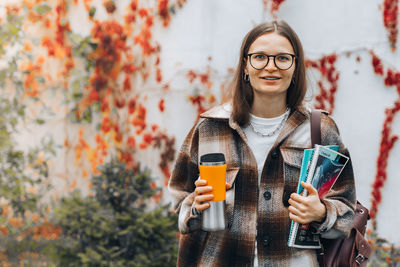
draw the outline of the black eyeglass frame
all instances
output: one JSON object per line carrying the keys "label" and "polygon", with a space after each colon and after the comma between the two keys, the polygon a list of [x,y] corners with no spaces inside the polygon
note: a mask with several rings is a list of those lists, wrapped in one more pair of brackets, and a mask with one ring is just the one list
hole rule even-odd
{"label": "black eyeglass frame", "polygon": [[[261,70],[265,68],[269,63],[270,57],[273,57],[273,61],[275,66],[280,70],[286,70],[290,69],[293,65],[294,62],[297,57],[296,55],[289,53],[279,53],[275,55],[268,55],[263,53],[257,52],[253,53],[246,54],[249,59],[250,64],[253,68],[257,70]],[[275,61],[277,56],[281,56],[279,55],[288,55],[292,57],[292,61],[290,66],[288,68],[284,69],[281,68],[277,66],[276,61]],[[267,56],[267,62],[262,68],[258,68],[254,67],[251,61],[251,56],[255,54],[258,54]]]}

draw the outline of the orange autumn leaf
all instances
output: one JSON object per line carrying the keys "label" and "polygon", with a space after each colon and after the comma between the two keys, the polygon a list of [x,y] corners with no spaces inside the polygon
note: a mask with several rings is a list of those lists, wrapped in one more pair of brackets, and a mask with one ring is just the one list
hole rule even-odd
{"label": "orange autumn leaf", "polygon": [[163,99],[161,99],[158,104],[158,107],[161,112],[164,112],[165,110],[165,100]]}
{"label": "orange autumn leaf", "polygon": [[10,209],[7,203],[3,208],[1,216],[6,217],[10,214]]}
{"label": "orange autumn leaf", "polygon": [[124,72],[128,74],[132,74],[137,70],[136,66],[130,63],[126,64],[125,64],[122,69],[123,69]]}
{"label": "orange autumn leaf", "polygon": [[206,84],[209,80],[209,75],[207,72],[206,74],[202,74],[198,75],[200,76],[200,79],[201,83]]}
{"label": "orange autumn leaf", "polygon": [[145,143],[141,143],[140,145],[139,143],[139,148],[142,150],[144,150],[149,146]]}
{"label": "orange autumn leaf", "polygon": [[121,143],[123,139],[123,135],[119,132],[116,132],[114,138],[115,141],[119,144]]}
{"label": "orange autumn leaf", "polygon": [[[141,46],[142,48],[142,53],[144,56],[148,56],[157,49],[151,45],[149,41],[152,37],[152,34],[148,26],[147,25],[143,27],[142,28],[141,32],[137,34],[134,38],[134,44],[137,44]],[[147,74],[143,73],[144,76],[147,76],[145,75]]]}
{"label": "orange autumn leaf", "polygon": [[59,59],[65,58],[66,54],[66,52],[60,45],[56,45],[55,48],[55,57]]}
{"label": "orange autumn leaf", "polygon": [[89,175],[88,171],[85,169],[83,169],[82,173],[82,177],[85,178],[87,178]]}
{"label": "orange autumn leaf", "polygon": [[156,68],[156,80],[159,84],[162,80],[162,73],[160,68]]}
{"label": "orange autumn leaf", "polygon": [[147,17],[146,22],[147,26],[151,27],[153,25],[154,21],[153,17]]}
{"label": "orange autumn leaf", "polygon": [[8,222],[9,222],[9,224],[16,228],[21,228],[25,223],[23,219],[21,218],[17,218],[13,217],[11,218],[10,218]]}
{"label": "orange autumn leaf", "polygon": [[29,52],[32,51],[32,45],[29,41],[25,41],[24,46],[24,50]]}
{"label": "orange autumn leaf", "polygon": [[104,113],[108,113],[110,111],[110,107],[107,99],[105,98],[103,98],[101,105],[101,112]]}
{"label": "orange autumn leaf", "polygon": [[44,26],[49,29],[53,28],[53,25],[51,21],[47,18],[44,20]]}
{"label": "orange autumn leaf", "polygon": [[129,6],[129,7],[132,11],[136,11],[138,6],[138,0],[132,0]]}
{"label": "orange autumn leaf", "polygon": [[162,191],[161,191],[156,194],[152,196],[152,199],[156,202],[154,203],[159,204],[161,200],[162,196]]}
{"label": "orange autumn leaf", "polygon": [[169,178],[171,174],[168,166],[164,166],[166,167],[162,168],[162,171],[165,177],[168,178]]}
{"label": "orange autumn leaf", "polygon": [[211,103],[213,103],[217,100],[216,99],[214,95],[210,95],[208,100],[210,104]]}
{"label": "orange autumn leaf", "polygon": [[41,236],[42,237],[48,240],[56,240],[60,236],[62,232],[62,228],[59,226],[55,226],[49,222],[45,222],[40,225],[35,227],[31,230],[31,234],[32,234],[35,240],[40,240]]}
{"label": "orange autumn leaf", "polygon": [[147,126],[145,122],[143,122],[145,121],[138,118],[134,118],[133,117],[132,124],[134,127],[138,127],[139,128],[136,133],[139,135],[146,127]]}
{"label": "orange autumn leaf", "polygon": [[106,142],[99,133],[98,133],[95,138],[95,140],[97,144],[97,145],[96,149],[101,152],[102,152],[102,155],[105,156],[107,155],[107,152],[108,146]]}
{"label": "orange autumn leaf", "polygon": [[134,137],[135,136],[129,136],[127,140],[127,146],[131,149],[135,149],[136,145],[136,141]]}
{"label": "orange autumn leaf", "polygon": [[153,132],[154,132],[160,127],[156,124],[153,124],[151,127]]}
{"label": "orange autumn leaf", "polygon": [[82,151],[82,149],[77,147],[76,149],[75,147],[75,164],[78,165],[78,163],[81,163]]}
{"label": "orange autumn leaf", "polygon": [[40,242],[40,235],[38,234],[33,234],[33,238],[36,242]]}
{"label": "orange autumn leaf", "polygon": [[73,190],[74,190],[77,184],[77,180],[75,178],[72,183],[70,185],[70,189]]}
{"label": "orange autumn leaf", "polygon": [[146,112],[147,112],[145,107],[141,104],[140,104],[138,108],[138,119],[145,121],[146,119]]}
{"label": "orange autumn leaf", "polygon": [[142,18],[146,16],[148,16],[148,12],[147,9],[143,8],[140,8],[138,12],[140,17]]}
{"label": "orange autumn leaf", "polygon": [[93,149],[89,149],[86,153],[86,158],[87,158],[89,162],[97,162],[97,154],[95,150]]}
{"label": "orange autumn leaf", "polygon": [[125,23],[129,25],[130,24],[134,23],[136,20],[136,15],[134,14],[128,13],[130,14],[125,15],[124,19]]}
{"label": "orange autumn leaf", "polygon": [[123,91],[130,91],[132,87],[131,84],[130,77],[127,75],[126,74],[123,84]]}
{"label": "orange autumn leaf", "polygon": [[116,97],[114,103],[116,107],[120,109],[124,107],[126,103],[125,98],[123,97]]}
{"label": "orange autumn leaf", "polygon": [[162,19],[163,21],[163,25],[164,27],[168,26],[170,19],[171,19],[170,16],[168,4],[169,1],[167,0],[159,0],[158,3],[158,13]]}
{"label": "orange autumn leaf", "polygon": [[7,227],[5,226],[0,226],[0,233],[4,236],[8,235],[9,232]]}
{"label": "orange autumn leaf", "polygon": [[41,40],[42,44],[46,49],[47,47],[48,55],[50,56],[54,56],[55,54],[55,49],[52,39],[48,36],[43,36]]}
{"label": "orange autumn leaf", "polygon": [[99,102],[100,100],[100,96],[98,92],[94,89],[92,89],[89,94],[88,96],[88,100],[89,104],[92,104],[94,102]]}
{"label": "orange autumn leaf", "polygon": [[41,65],[45,62],[45,58],[44,57],[40,55],[37,59],[37,63],[40,65]]}
{"label": "orange autumn leaf", "polygon": [[107,12],[107,13],[112,14],[116,9],[115,3],[111,0],[105,0],[104,2],[103,0],[103,5],[105,8]]}
{"label": "orange autumn leaf", "polygon": [[[18,15],[21,9],[21,6],[17,4],[9,4],[5,6],[7,16],[8,15]],[[1,18],[0,21],[1,22],[2,22]]]}
{"label": "orange autumn leaf", "polygon": [[40,215],[39,214],[35,212],[35,214],[34,212],[31,216],[32,222],[37,223],[39,221],[40,217]]}
{"label": "orange autumn leaf", "polygon": [[132,155],[132,153],[128,153],[122,152],[120,157],[122,162],[125,162],[128,166],[132,166],[134,163],[134,159]]}
{"label": "orange autumn leaf", "polygon": [[147,133],[143,135],[143,141],[148,145],[149,145],[153,142],[154,138],[152,134],[148,133]]}
{"label": "orange autumn leaf", "polygon": [[98,170],[97,165],[93,165],[91,166],[92,168],[92,174],[95,175],[99,175],[102,173],[100,172],[102,171]]}
{"label": "orange autumn leaf", "polygon": [[34,75],[31,73],[29,73],[28,75],[27,73],[24,83],[25,92],[28,96],[33,97],[37,97],[39,93],[38,89],[39,85],[36,80]]}
{"label": "orange autumn leaf", "polygon": [[102,119],[101,129],[104,133],[108,133],[111,129],[112,125],[111,119],[110,121],[110,118],[106,117]]}
{"label": "orange autumn leaf", "polygon": [[79,146],[83,149],[88,149],[89,147],[88,143],[85,141],[87,140],[85,140],[81,137],[79,140]]}
{"label": "orange autumn leaf", "polygon": [[83,0],[84,5],[86,10],[89,11],[91,7],[90,6],[90,5],[93,0]]}
{"label": "orange autumn leaf", "polygon": [[197,75],[193,70],[190,70],[186,75],[186,76],[189,80],[190,84],[191,83],[196,79]]}
{"label": "orange autumn leaf", "polygon": [[24,6],[26,6],[28,10],[31,10],[35,4],[35,1],[33,0],[23,0],[23,2],[22,2]]}
{"label": "orange autumn leaf", "polygon": [[136,100],[137,99],[133,98],[129,100],[128,105],[128,110],[129,114],[133,114],[136,108]]}

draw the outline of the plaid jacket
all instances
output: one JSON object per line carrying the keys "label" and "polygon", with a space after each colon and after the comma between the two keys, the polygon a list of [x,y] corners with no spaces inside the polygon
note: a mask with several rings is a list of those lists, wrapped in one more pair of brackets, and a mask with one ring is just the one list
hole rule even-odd
{"label": "plaid jacket", "polygon": [[[303,253],[310,253],[315,259],[315,251],[292,248],[287,246],[290,224],[288,208],[288,200],[292,192],[296,192],[303,150],[311,147],[310,134],[310,112],[303,107],[292,111],[276,141],[268,155],[263,168],[260,186],[258,186],[257,165],[244,133],[238,124],[231,118],[231,104],[225,104],[214,108],[203,114],[188,134],[179,152],[176,163],[169,182],[169,190],[173,198],[175,211],[179,214],[179,223],[180,239],[178,261],[178,266],[253,266],[256,239],[259,266],[287,266],[289,261]],[[201,231],[201,215],[193,215],[195,181],[199,175],[199,159],[202,154],[220,152],[225,154],[227,165],[227,182],[233,186],[226,194],[228,229],[224,231],[214,232]],[[326,220],[320,224],[313,223],[317,230],[333,237],[346,236],[351,230],[356,200],[352,165],[349,161],[329,194],[322,200],[327,208]],[[321,133],[322,145],[339,145],[339,152],[348,155],[347,149],[343,145],[335,122],[328,116],[323,114],[321,118]]]}

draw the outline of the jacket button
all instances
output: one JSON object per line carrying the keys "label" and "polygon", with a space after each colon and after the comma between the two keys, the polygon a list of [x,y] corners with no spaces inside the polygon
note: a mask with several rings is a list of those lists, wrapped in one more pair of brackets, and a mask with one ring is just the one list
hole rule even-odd
{"label": "jacket button", "polygon": [[266,200],[270,200],[271,198],[271,193],[269,191],[265,191],[263,194],[263,195]]}
{"label": "jacket button", "polygon": [[262,242],[262,243],[265,247],[269,245],[270,243],[270,237],[266,235],[264,237],[263,235]]}
{"label": "jacket button", "polygon": [[278,157],[278,152],[275,150],[274,150],[271,155],[271,156],[273,159],[277,159]]}
{"label": "jacket button", "polygon": [[285,207],[289,207],[289,205],[290,205],[288,201],[290,197],[289,193],[285,191],[284,190],[283,197],[283,203]]}

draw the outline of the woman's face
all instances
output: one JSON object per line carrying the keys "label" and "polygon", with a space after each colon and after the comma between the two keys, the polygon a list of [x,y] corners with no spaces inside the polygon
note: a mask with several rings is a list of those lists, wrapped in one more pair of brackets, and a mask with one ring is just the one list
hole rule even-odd
{"label": "woman's face", "polygon": [[[287,89],[290,85],[295,68],[295,64],[294,59],[291,67],[286,70],[281,70],[277,68],[274,62],[273,57],[269,57],[268,63],[262,70],[255,69],[250,63],[249,56],[246,59],[245,73],[249,75],[251,85],[253,89],[255,97],[260,96],[281,96],[286,98]],[[275,55],[285,53],[294,54],[294,50],[289,40],[275,32],[271,32],[260,36],[251,44],[248,54],[255,53],[261,53],[267,55]],[[253,65],[256,59],[255,57],[252,61]],[[287,58],[280,58],[283,60],[290,60]],[[276,61],[278,61],[277,57]]]}

